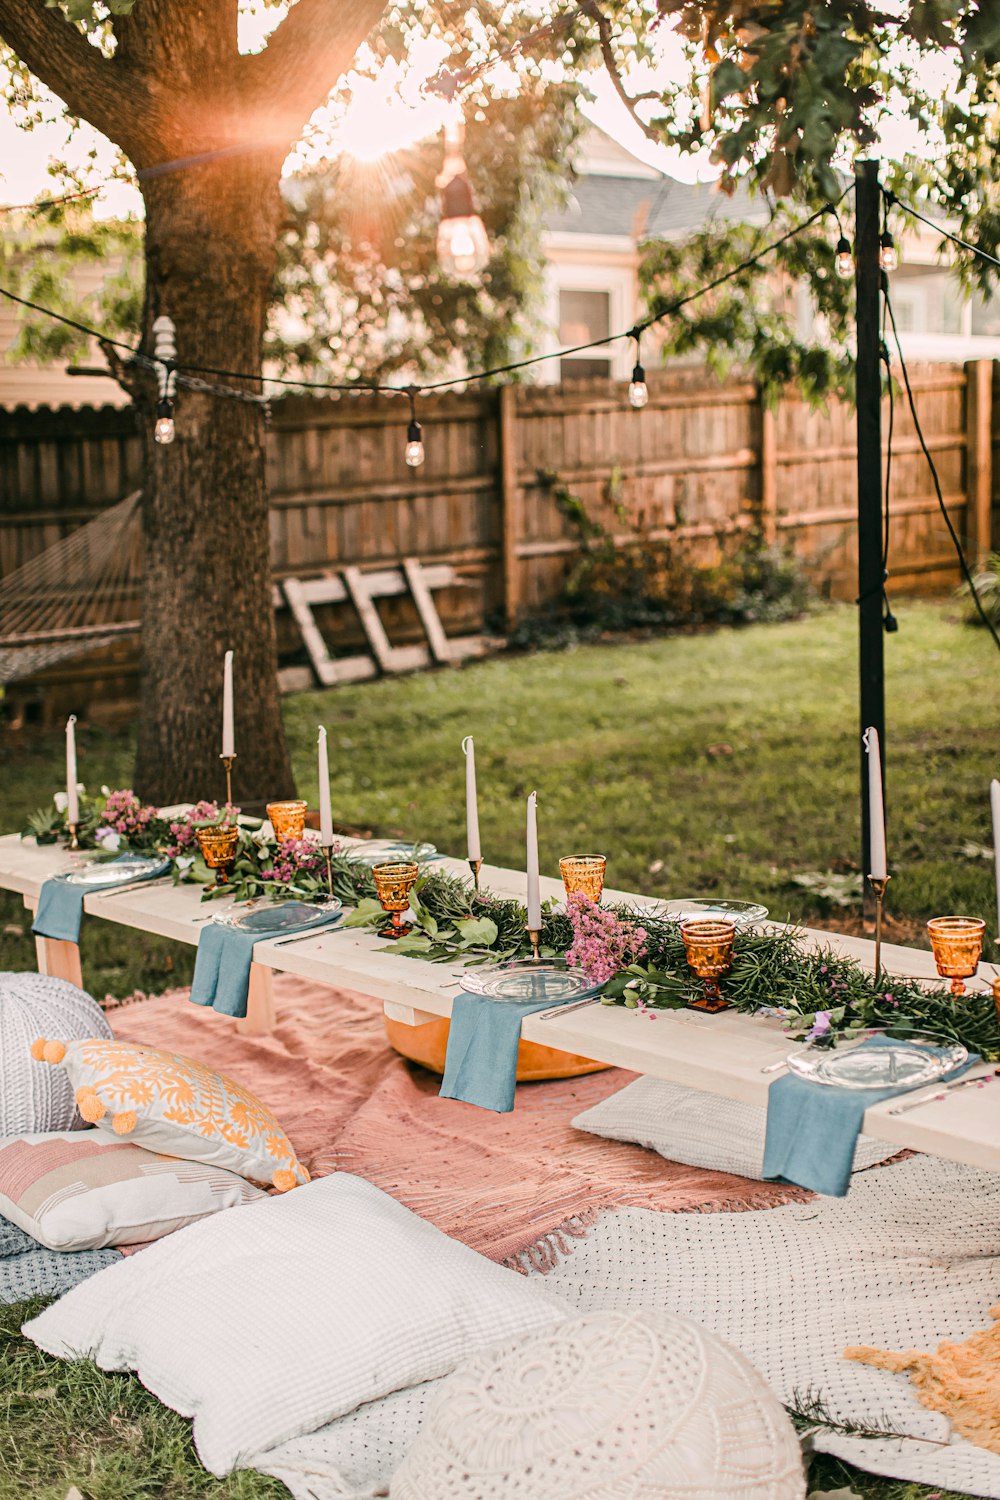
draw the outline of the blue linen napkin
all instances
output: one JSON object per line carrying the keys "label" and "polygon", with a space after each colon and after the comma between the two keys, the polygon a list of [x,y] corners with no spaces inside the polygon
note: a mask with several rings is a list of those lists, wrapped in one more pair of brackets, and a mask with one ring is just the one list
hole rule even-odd
{"label": "blue linen napkin", "polygon": [[[910,1089],[896,1088],[853,1090],[819,1084],[788,1074],[771,1083],[768,1093],[763,1179],[784,1181],[828,1196],[843,1197],[848,1192],[856,1146],[867,1108]],[[981,1059],[973,1053],[966,1062],[946,1075],[944,1081],[959,1077]],[[878,1034],[860,1045],[867,1047],[884,1046],[893,1039]]]}
{"label": "blue linen napkin", "polygon": [[[249,931],[211,921],[200,932],[190,996],[192,1002],[213,1008],[221,1013],[238,1018],[246,1016],[251,963],[254,945],[274,937],[288,935],[289,928],[278,926],[271,930],[261,929]],[[341,917],[339,912],[326,924],[310,929],[317,934],[335,923]]]}
{"label": "blue linen napkin", "polygon": [[460,1100],[500,1113],[513,1111],[515,1093],[518,1047],[523,1018],[535,1012],[555,1008],[559,1001],[499,1002],[485,996],[461,993],[456,996],[452,1007],[444,1073],[438,1097]]}
{"label": "blue linen napkin", "polygon": [[78,944],[83,912],[83,905],[86,889],[83,885],[69,883],[59,876],[45,880],[41,888],[38,905],[31,929],[33,934]]}

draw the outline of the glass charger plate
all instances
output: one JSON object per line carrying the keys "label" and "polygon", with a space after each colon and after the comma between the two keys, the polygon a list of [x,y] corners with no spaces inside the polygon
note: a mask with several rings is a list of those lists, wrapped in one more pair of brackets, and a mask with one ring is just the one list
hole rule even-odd
{"label": "glass charger plate", "polygon": [[737,900],[702,898],[678,898],[669,902],[669,908],[663,914],[667,920],[680,922],[691,918],[729,920],[739,928],[753,926],[765,920],[768,915],[768,909],[760,904]]}
{"label": "glass charger plate", "polygon": [[222,912],[213,919],[218,924],[249,932],[285,933],[293,931],[303,931],[329,923],[341,914],[343,908],[339,901],[334,899],[321,903],[290,901],[278,904]]}
{"label": "glass charger plate", "polygon": [[91,863],[84,867],[67,873],[62,877],[67,883],[96,888],[124,885],[142,881],[168,873],[171,868],[171,860],[158,857],[131,855],[124,855],[112,861]]}
{"label": "glass charger plate", "polygon": [[466,992],[505,1002],[550,1002],[554,1004],[599,994],[604,985],[596,985],[578,970],[569,969],[563,962],[543,960],[538,962],[530,960],[517,960],[507,964],[463,971],[458,979]]}
{"label": "glass charger plate", "polygon": [[388,862],[415,861],[419,863],[435,862],[445,858],[434,845],[428,842],[381,841],[373,840],[345,851],[349,858],[355,858],[369,865]]}
{"label": "glass charger plate", "polygon": [[817,1048],[790,1054],[787,1061],[790,1072],[803,1079],[824,1085],[855,1090],[891,1088],[914,1088],[935,1082],[968,1060],[968,1050],[959,1043],[942,1044],[930,1037],[922,1039],[892,1039],[877,1047],[858,1045],[841,1047],[831,1050]]}

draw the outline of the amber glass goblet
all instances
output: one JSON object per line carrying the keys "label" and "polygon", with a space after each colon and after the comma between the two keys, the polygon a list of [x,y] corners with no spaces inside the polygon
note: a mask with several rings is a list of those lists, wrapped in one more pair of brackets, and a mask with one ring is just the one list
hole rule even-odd
{"label": "amber glass goblet", "polygon": [[239,838],[239,828],[233,824],[219,827],[209,827],[196,830],[196,836],[206,867],[216,872],[216,883],[208,889],[215,890],[223,888],[228,882],[228,878],[235,861]]}
{"label": "amber glass goblet", "polygon": [[688,964],[693,973],[704,982],[705,998],[692,1003],[690,1008],[714,1013],[729,1007],[720,992],[718,980],[730,970],[736,927],[732,922],[711,918],[688,919],[680,925]]}
{"label": "amber glass goblet", "polygon": [[567,896],[577,893],[585,895],[596,904],[600,902],[603,890],[606,861],[606,857],[602,855],[580,855],[560,858],[559,866]]}
{"label": "amber glass goblet", "polygon": [[410,892],[418,877],[419,867],[415,861],[401,861],[377,864],[371,869],[381,906],[391,915],[391,927],[381,935],[393,938],[404,936],[410,930],[411,924],[403,923],[403,915],[408,909]]}
{"label": "amber glass goblet", "polygon": [[985,922],[981,919],[958,916],[945,916],[932,919],[926,924],[939,976],[949,979],[952,995],[966,994],[964,980],[976,974],[983,945]]}
{"label": "amber glass goblet", "polygon": [[296,799],[269,803],[266,808],[267,816],[273,827],[276,839],[280,843],[293,839],[299,840],[304,836],[307,805],[305,801]]}

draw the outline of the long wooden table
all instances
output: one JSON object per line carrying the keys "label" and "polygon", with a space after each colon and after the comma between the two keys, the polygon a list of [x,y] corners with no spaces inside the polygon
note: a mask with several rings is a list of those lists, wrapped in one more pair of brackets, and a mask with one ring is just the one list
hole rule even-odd
{"label": "long wooden table", "polygon": [[[623,1008],[594,1004],[562,1013],[538,1013],[525,1019],[521,1033],[526,1040],[717,1094],[763,1105],[775,1073],[767,1071],[792,1049],[777,1019],[724,1012],[714,1016],[692,1011],[661,1011],[653,1020]],[[399,955],[368,929],[334,928],[295,940],[271,939],[255,944],[247,1016],[235,1025],[248,1034],[264,1034],[274,1026],[273,974],[280,971],[376,997],[392,1019],[415,1027],[448,1017],[460,983],[453,968]],[[988,1088],[959,1090],[943,1100],[895,1117],[889,1113],[894,1101],[873,1105],[865,1114],[864,1131],[885,1141],[981,1167],[1000,1169],[1000,1081]],[[198,886],[155,883],[84,895],[85,915],[196,945],[203,924],[219,910],[220,902],[203,903]],[[0,887],[19,892],[33,911],[44,879],[71,867],[67,851],[10,835],[0,837]],[[931,953],[891,944],[882,946],[882,959],[887,974],[938,981]],[[79,950],[74,945],[38,938],[39,969],[80,983]],[[872,964],[874,945],[866,939],[806,928],[806,942]],[[484,865],[482,885],[498,893],[523,896],[525,876],[520,872]],[[633,901],[637,906],[660,906],[654,899],[608,889],[607,898]],[[563,894],[559,880],[542,878],[542,898]],[[465,861],[445,859],[439,867],[456,874],[469,875]]]}

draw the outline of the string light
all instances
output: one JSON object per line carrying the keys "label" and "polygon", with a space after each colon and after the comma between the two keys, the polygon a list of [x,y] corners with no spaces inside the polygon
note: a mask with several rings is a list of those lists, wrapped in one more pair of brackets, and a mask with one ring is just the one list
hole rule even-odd
{"label": "string light", "polygon": [[410,420],[407,431],[407,439],[404,454],[405,461],[408,466],[415,468],[423,464],[425,457],[425,451],[422,439],[422,427],[416,417],[415,399],[416,395],[416,387],[408,387],[407,392],[410,404]]}
{"label": "string light", "polygon": [[175,325],[169,317],[162,315],[153,322],[154,354],[159,391],[154,430],[154,441],[161,445],[173,444],[176,434],[174,416],[173,397],[176,385],[176,372],[173,367],[177,354]]}
{"label": "string light", "polygon": [[842,279],[850,279],[854,273],[854,259],[850,243],[842,232],[836,245],[835,256],[835,267],[837,275]]}
{"label": "string light", "polygon": [[446,275],[462,280],[473,278],[484,270],[490,260],[490,248],[485,226],[477,213],[462,151],[464,124],[457,106],[445,126],[445,154],[441,172],[436,181],[440,190],[442,214],[437,235],[436,251],[439,264]]}
{"label": "string light", "polygon": [[645,372],[640,359],[640,334],[639,330],[633,330],[631,335],[635,338],[636,348],[636,362],[633,369],[628,389],[628,400],[631,407],[638,410],[643,408],[648,404],[649,394],[645,379]]}
{"label": "string light", "polygon": [[880,237],[879,265],[884,272],[892,272],[896,270],[898,265],[898,257],[891,232],[886,228]]}

